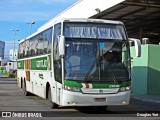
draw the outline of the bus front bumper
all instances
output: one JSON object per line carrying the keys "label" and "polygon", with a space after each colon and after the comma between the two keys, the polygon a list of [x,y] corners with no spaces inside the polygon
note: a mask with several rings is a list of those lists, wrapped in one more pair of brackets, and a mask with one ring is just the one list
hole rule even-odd
{"label": "bus front bumper", "polygon": [[115,94],[84,94],[77,92],[72,92],[65,90],[64,89],[61,103],[61,106],[102,106],[119,105],[128,105],[130,100],[130,91],[120,92],[119,92]]}

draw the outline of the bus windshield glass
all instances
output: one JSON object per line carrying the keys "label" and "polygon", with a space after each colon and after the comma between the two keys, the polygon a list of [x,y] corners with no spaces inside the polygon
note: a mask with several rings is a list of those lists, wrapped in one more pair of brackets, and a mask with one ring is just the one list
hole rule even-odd
{"label": "bus windshield glass", "polygon": [[130,65],[128,59],[129,61],[129,50],[127,44],[127,39],[125,31],[123,25],[119,24],[97,23],[81,23],[77,22],[71,23],[68,22],[64,23],[64,28],[63,33],[66,39],[65,44],[66,48],[65,61],[65,79],[71,80],[84,81],[114,81],[114,82],[118,81],[122,81],[129,80],[130,78]]}
{"label": "bus windshield glass", "polygon": [[111,40],[109,41],[105,40],[87,39],[78,39],[72,38],[74,39],[67,38],[66,41],[65,46],[66,48],[65,53],[66,51],[65,58],[65,78],[66,80],[87,81],[97,81],[101,82],[108,81],[115,81],[113,82],[129,80],[129,73],[130,65],[128,59],[129,58],[128,49],[126,41],[115,41]]}

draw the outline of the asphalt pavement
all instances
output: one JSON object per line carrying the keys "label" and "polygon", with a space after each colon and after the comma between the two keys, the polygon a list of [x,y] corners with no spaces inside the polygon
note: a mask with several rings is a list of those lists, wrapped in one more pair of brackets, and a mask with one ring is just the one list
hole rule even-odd
{"label": "asphalt pavement", "polygon": [[[0,110],[1,112],[8,111],[32,112],[31,111],[37,112],[41,112],[43,113],[43,117],[46,116],[53,116],[58,117],[57,120],[60,117],[69,118],[73,119],[73,117],[75,117],[79,119],[88,117],[88,120],[92,119],[91,118],[95,120],[99,120],[100,117],[102,119],[100,120],[106,119],[105,117],[107,117],[107,119],[111,119],[113,118],[113,120],[118,118],[118,120],[130,120],[132,116],[133,116],[132,120],[137,119],[137,116],[140,120],[146,118],[147,116],[143,118],[143,114],[145,116],[146,114],[149,115],[154,113],[156,116],[158,113],[158,117],[156,117],[152,118],[158,120],[160,117],[160,96],[157,96],[132,94],[131,98],[130,105],[126,106],[109,106],[105,111],[101,111],[97,110],[96,109],[91,107],[92,108],[83,107],[85,108],[66,108],[64,107],[56,109],[51,109],[47,104],[46,100],[34,95],[32,96],[24,96],[23,93],[22,89],[20,89],[17,85],[17,80],[13,78],[9,78],[2,75],[0,75]],[[121,118],[121,117],[126,117],[122,119]],[[0,113],[0,117],[1,115],[3,113]],[[126,116],[125,112],[126,113],[128,114]],[[138,116],[140,115],[142,115],[142,116]],[[150,118],[154,116],[149,117]]]}
{"label": "asphalt pavement", "polygon": [[[160,103],[160,95],[148,95],[131,93],[131,98],[143,101],[147,102],[156,103]],[[2,74],[0,74],[0,84],[16,84],[17,83],[16,79],[7,77]]]}

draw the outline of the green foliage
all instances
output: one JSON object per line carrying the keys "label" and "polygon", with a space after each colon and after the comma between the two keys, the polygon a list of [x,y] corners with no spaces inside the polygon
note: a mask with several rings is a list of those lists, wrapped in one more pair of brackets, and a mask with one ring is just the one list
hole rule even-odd
{"label": "green foliage", "polygon": [[17,78],[17,74],[5,73],[4,75],[8,77],[15,78]]}
{"label": "green foliage", "polygon": [[14,78],[17,78],[17,74],[14,74]]}
{"label": "green foliage", "polygon": [[14,74],[9,74],[9,77],[14,78]]}
{"label": "green foliage", "polygon": [[8,72],[3,75],[9,77],[9,73]]}

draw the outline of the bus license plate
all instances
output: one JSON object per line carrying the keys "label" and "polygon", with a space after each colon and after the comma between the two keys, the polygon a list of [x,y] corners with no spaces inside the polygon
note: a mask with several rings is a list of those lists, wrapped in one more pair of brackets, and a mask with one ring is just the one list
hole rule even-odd
{"label": "bus license plate", "polygon": [[106,98],[95,98],[94,101],[97,102],[105,102],[106,100]]}

